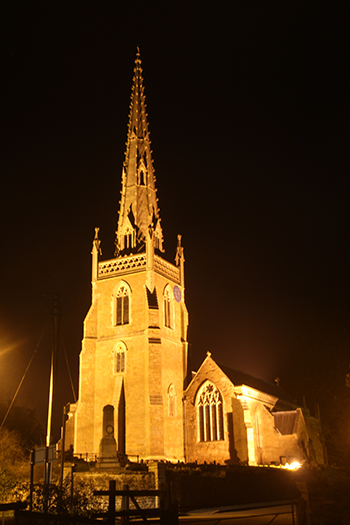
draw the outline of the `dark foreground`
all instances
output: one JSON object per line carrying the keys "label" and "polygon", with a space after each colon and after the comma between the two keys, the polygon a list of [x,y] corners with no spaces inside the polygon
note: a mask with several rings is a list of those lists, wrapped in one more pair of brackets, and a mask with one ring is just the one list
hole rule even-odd
{"label": "dark foreground", "polygon": [[[290,524],[301,525],[350,525],[350,476],[347,469],[327,468],[322,470],[294,472],[293,483],[289,483],[287,488],[294,486],[293,495],[288,489],[288,497],[281,498],[277,485],[269,484],[266,488],[266,483],[249,487],[244,485],[245,501],[241,499],[243,495],[242,488],[239,484],[239,480],[244,481],[244,477],[238,477],[233,485],[222,479],[220,485],[216,486],[215,479],[206,476],[206,485],[200,484],[200,478],[190,476],[192,483],[184,483],[180,488],[178,496],[179,523],[193,523],[210,525],[229,524],[237,525],[264,524],[272,523],[276,525]],[[16,519],[8,513],[0,513],[0,524],[16,522],[20,525],[44,525],[56,523],[80,523],[91,524],[92,522],[81,517],[77,519],[71,516],[48,515],[46,519],[42,517],[19,513]],[[202,498],[201,505],[196,505],[201,491],[206,486],[212,489],[212,498]],[[275,494],[275,498],[266,499],[267,492]],[[225,494],[220,493],[219,489],[226,487]],[[106,523],[106,520],[99,520],[94,523]],[[225,496],[225,503],[219,500]],[[121,523],[119,518],[114,523]],[[134,519],[129,523],[137,523]],[[186,506],[180,505],[186,501]]]}

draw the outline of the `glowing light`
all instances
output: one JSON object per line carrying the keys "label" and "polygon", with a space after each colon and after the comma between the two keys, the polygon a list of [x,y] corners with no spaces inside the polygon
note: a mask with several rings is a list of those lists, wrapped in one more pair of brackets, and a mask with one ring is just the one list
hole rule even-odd
{"label": "glowing light", "polygon": [[292,464],[286,463],[287,464],[283,465],[283,468],[290,470],[298,470],[302,465],[297,461],[295,461],[291,463]]}

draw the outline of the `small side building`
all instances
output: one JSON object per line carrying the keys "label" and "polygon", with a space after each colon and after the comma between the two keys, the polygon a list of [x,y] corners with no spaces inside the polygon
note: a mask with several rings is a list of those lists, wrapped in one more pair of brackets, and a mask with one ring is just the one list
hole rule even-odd
{"label": "small side building", "polygon": [[284,391],[277,385],[271,384],[239,371],[217,364],[209,353],[184,393],[185,458],[187,462],[213,462],[224,464],[265,465],[306,461],[313,465],[321,465],[325,463],[325,455],[319,419],[311,417],[308,410],[296,406]]}

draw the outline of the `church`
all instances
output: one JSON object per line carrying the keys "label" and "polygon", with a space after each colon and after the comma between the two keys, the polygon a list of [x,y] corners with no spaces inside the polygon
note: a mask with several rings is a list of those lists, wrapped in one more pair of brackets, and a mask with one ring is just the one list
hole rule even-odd
{"label": "church", "polygon": [[79,396],[77,403],[71,404],[67,425],[67,445],[73,446],[74,454],[86,457],[97,457],[101,468],[111,466],[122,458],[132,460],[183,461],[187,462],[254,465],[275,465],[296,461],[319,465],[325,463],[326,458],[319,417],[311,417],[308,408],[296,406],[278,384],[272,384],[219,364],[209,352],[197,372],[188,369],[188,344],[187,335],[189,320],[186,306],[184,250],[178,235],[174,264],[164,257],[162,230],[151,150],[140,55],[137,51],[134,70],[125,156],[122,172],[122,184],[119,215],[115,243],[115,258],[101,261],[101,241],[96,227],[92,250],[92,303],[85,319],[82,346],[80,355]]}

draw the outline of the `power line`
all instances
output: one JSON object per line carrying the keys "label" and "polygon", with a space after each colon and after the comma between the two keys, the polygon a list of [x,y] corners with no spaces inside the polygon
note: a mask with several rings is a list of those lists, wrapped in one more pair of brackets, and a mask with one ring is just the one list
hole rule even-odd
{"label": "power line", "polygon": [[64,341],[62,336],[61,334],[61,339],[63,347],[64,354],[66,362],[67,368],[71,386],[72,391],[75,404],[77,401],[76,395],[73,382],[70,368],[67,355]]}
{"label": "power line", "polygon": [[0,432],[2,428],[14,403],[19,391],[28,371],[31,364],[37,351],[45,331],[43,330],[41,334],[38,342],[31,358],[28,364],[20,382],[15,393],[6,413],[0,427]]}

